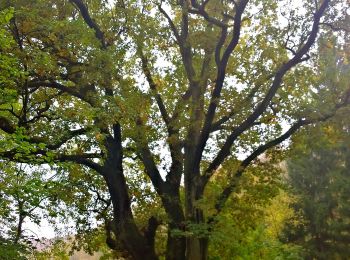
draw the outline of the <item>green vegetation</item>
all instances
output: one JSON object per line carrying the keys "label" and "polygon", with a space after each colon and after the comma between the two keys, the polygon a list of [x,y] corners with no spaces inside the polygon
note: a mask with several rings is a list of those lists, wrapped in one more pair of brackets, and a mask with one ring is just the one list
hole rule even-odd
{"label": "green vegetation", "polygon": [[288,164],[290,180],[295,192],[299,196],[299,200],[294,206],[303,213],[304,224],[288,230],[288,240],[299,244],[305,248],[305,253],[307,258],[326,259],[346,259],[350,254],[349,250],[350,236],[349,229],[350,219],[349,200],[350,196],[348,187],[350,182],[349,157],[349,122],[348,118],[344,118],[344,120],[336,119],[332,122],[321,127],[316,127],[307,129],[296,143],[293,152],[294,153]]}
{"label": "green vegetation", "polygon": [[[346,0],[299,1],[287,0],[188,1],[22,0],[0,0],[0,258],[21,259],[35,255],[42,260],[52,255],[58,259],[68,259],[69,250],[100,251],[105,259],[121,256],[130,259],[204,260],[209,259],[294,259],[332,257],[341,259],[347,254],[349,194],[346,188],[348,183],[349,125],[345,120],[350,102],[349,43],[349,6]],[[37,253],[32,247],[34,238],[23,227],[28,220],[38,224],[44,218],[59,230],[63,222],[75,235],[74,241],[68,243],[58,240],[52,248]],[[288,170],[280,163],[288,160]],[[320,195],[309,195],[310,190]]]}

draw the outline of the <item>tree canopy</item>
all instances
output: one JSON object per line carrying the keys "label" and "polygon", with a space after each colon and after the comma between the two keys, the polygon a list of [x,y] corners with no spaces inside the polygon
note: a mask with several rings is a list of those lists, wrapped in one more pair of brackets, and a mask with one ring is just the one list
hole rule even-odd
{"label": "tree canopy", "polygon": [[[2,160],[25,164],[50,166],[56,173],[57,182],[46,189],[68,203],[74,203],[71,213],[79,219],[80,212],[104,221],[106,242],[110,248],[134,259],[158,259],[156,234],[162,227],[166,227],[165,259],[207,259],[211,234],[233,193],[239,194],[244,172],[259,172],[261,181],[268,180],[285,147],[284,142],[302,127],[326,120],[343,110],[350,102],[349,82],[339,75],[348,69],[349,48],[348,43],[349,6],[346,0],[298,1],[255,1],[251,0],[223,1],[212,0],[200,1],[108,1],[10,0],[1,2],[0,79],[1,94],[0,111],[0,156]],[[261,155],[271,163],[263,164]],[[225,180],[216,182],[222,174]],[[216,193],[210,190],[217,185]],[[331,75],[330,81],[324,75]]]}

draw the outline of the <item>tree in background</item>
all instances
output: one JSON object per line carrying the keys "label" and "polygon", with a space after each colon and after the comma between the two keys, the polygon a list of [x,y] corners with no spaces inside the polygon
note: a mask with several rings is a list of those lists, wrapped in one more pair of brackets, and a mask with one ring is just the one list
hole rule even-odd
{"label": "tree in background", "polygon": [[340,120],[334,120],[333,124],[328,124],[321,127],[306,130],[303,134],[305,136],[298,138],[298,144],[294,145],[293,155],[288,163],[289,181],[297,195],[299,193],[299,202],[295,205],[298,209],[302,210],[305,223],[295,230],[291,229],[291,235],[289,239],[296,242],[305,248],[307,257],[311,259],[315,258],[320,259],[341,259],[349,255],[350,235],[349,231],[350,223],[350,211],[349,204],[350,194],[348,189],[350,182],[350,166],[349,161],[350,155],[349,124],[344,125]]}
{"label": "tree in background", "polygon": [[[13,62],[8,73],[1,71],[1,89],[4,94],[1,101],[0,124],[1,131],[0,156],[5,160],[33,164],[45,164],[68,170],[59,172],[67,185],[64,196],[72,202],[74,198],[69,191],[79,188],[81,195],[75,216],[82,210],[92,213],[94,205],[86,206],[89,186],[95,185],[97,189],[93,196],[101,211],[97,215],[104,221],[106,241],[109,247],[134,259],[157,259],[155,240],[159,224],[166,223],[166,259],[207,259],[209,239],[217,221],[244,173],[261,154],[283,142],[303,126],[327,119],[350,102],[349,85],[340,84],[336,93],[324,109],[314,109],[313,102],[321,97],[318,83],[320,66],[317,51],[313,46],[319,34],[324,35],[346,16],[346,0],[304,1],[302,7],[294,8],[293,1],[189,1],[117,1],[112,5],[106,1],[11,0],[1,2],[1,9],[14,8],[14,15],[8,24],[2,25],[2,34],[13,37],[11,43],[1,47],[1,55],[12,58]],[[201,203],[206,197],[207,190],[220,170],[225,170],[226,178],[212,202],[212,210],[203,209]],[[142,205],[144,221],[138,222],[136,216],[139,212],[134,205]],[[344,35],[336,33],[333,37],[338,45],[344,44]],[[161,214],[152,210],[155,204],[162,207]],[[286,123],[290,126],[285,132],[281,130]],[[81,174],[72,174],[71,170],[76,168]],[[333,90],[322,89],[325,95]],[[278,158],[277,148],[274,157]]]}
{"label": "tree in background", "polygon": [[[350,182],[350,132],[349,109],[345,109],[330,121],[317,126],[307,128],[293,139],[292,154],[288,162],[288,180],[294,191],[300,197],[295,207],[303,213],[304,224],[294,228],[289,229],[289,241],[295,242],[304,247],[307,259],[346,259],[350,253],[350,210],[349,206],[350,196],[349,188]],[[340,82],[350,82],[350,68],[348,60],[343,57],[349,57],[349,46],[340,49],[332,47],[321,41],[320,48],[325,66],[324,74],[321,80],[324,85],[336,91]]]}
{"label": "tree in background", "polygon": [[[285,191],[285,186],[283,178],[281,178],[281,168],[270,162],[265,162],[261,164],[269,164],[250,167],[242,178],[239,185],[227,203],[224,210],[218,217],[210,237],[209,250],[209,259],[302,259],[300,255],[301,247],[290,243],[283,243],[280,239],[286,226],[293,225],[299,216],[294,212],[293,205],[295,199]],[[214,184],[216,188],[207,188],[213,192],[220,192],[221,182],[225,180],[225,175],[221,175],[221,179],[216,179]],[[210,208],[206,200],[206,207]]]}

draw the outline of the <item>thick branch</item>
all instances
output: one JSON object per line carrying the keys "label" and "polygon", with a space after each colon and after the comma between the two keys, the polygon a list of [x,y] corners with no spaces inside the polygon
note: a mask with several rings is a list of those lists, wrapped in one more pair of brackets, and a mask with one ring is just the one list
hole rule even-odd
{"label": "thick branch", "polygon": [[138,151],[138,152],[145,167],[146,173],[149,177],[151,179],[152,183],[156,190],[159,195],[162,195],[164,191],[164,182],[162,178],[154,161],[153,155],[152,154],[148,146],[146,138],[142,130],[143,128],[142,122],[139,118],[139,120],[137,120],[137,129],[139,129],[139,133],[138,134],[139,140],[135,140],[137,145]]}
{"label": "thick branch", "polygon": [[275,95],[281,84],[284,76],[290,69],[298,64],[304,60],[303,56],[307,54],[308,51],[311,47],[315,41],[317,36],[320,20],[327,6],[328,6],[329,0],[325,0],[322,4],[319,10],[315,13],[314,17],[314,21],[311,32],[308,39],[304,45],[297,51],[295,56],[282,66],[276,73],[271,87],[263,100],[249,116],[229,135],[226,141],[216,157],[210,165],[206,171],[207,172],[215,171],[224,160],[229,155],[231,147],[235,140],[246,130],[253,126],[255,121],[260,115],[264,113],[270,102]]}
{"label": "thick branch", "polygon": [[223,28],[222,28],[219,40],[216,45],[215,52],[215,61],[218,68],[219,68],[221,61],[221,54],[222,48],[226,40],[227,36],[227,28],[225,27]]}
{"label": "thick branch", "polygon": [[182,11],[181,30],[180,40],[181,40],[180,50],[183,62],[186,72],[188,78],[190,82],[190,88],[193,84],[193,82],[196,74],[195,70],[193,66],[193,60],[192,62],[193,55],[191,46],[190,42],[188,38],[189,34],[189,15],[188,11],[189,9],[189,5],[188,1],[182,1]]}
{"label": "thick branch", "polygon": [[91,17],[88,10],[87,6],[84,4],[82,0],[70,0],[79,10],[85,22],[89,27],[95,31],[95,35],[98,40],[100,40],[101,44],[102,44],[103,48],[106,48],[106,44],[104,36],[104,34],[101,30],[99,26],[97,24]]}
{"label": "thick branch", "polygon": [[[216,83],[212,95],[211,99],[205,119],[204,125],[200,135],[199,142],[197,148],[196,155],[195,164],[199,164],[201,159],[202,154],[211,131],[213,119],[214,119],[217,106],[219,102],[221,96],[221,92],[223,85],[225,77],[227,64],[230,56],[232,52],[238,44],[240,36],[241,27],[242,15],[249,0],[242,0],[237,6],[234,22],[233,36],[229,44],[224,53],[222,58],[219,62]],[[223,29],[223,33],[218,43],[221,44],[222,38],[225,37],[226,33]]]}
{"label": "thick branch", "polygon": [[[57,154],[53,159],[54,161],[59,162],[73,162],[84,165],[100,173],[102,168],[99,164],[92,161],[92,159],[99,158],[101,158],[101,154],[91,153],[92,154],[87,153],[85,154]],[[35,163],[35,159],[33,159],[33,156],[41,156],[39,155],[45,156],[47,151],[43,150],[37,150],[32,152],[28,154],[21,154],[16,150],[18,149],[12,149],[12,150],[0,152],[0,158],[7,159],[15,162],[26,163],[31,162]]]}
{"label": "thick branch", "polygon": [[74,89],[75,88],[68,87],[64,85],[54,81],[30,81],[32,82],[28,82],[28,86],[30,89],[35,88],[41,87],[45,87],[57,89],[78,98],[83,101],[86,102],[92,106],[93,106],[93,102],[87,96],[80,92]]}
{"label": "thick branch", "polygon": [[[303,126],[326,121],[334,116],[339,109],[344,107],[350,104],[350,88],[345,94],[341,102],[335,105],[333,110],[326,114],[320,116],[316,118],[306,119],[300,119],[286,131],[283,135],[260,146],[255,150],[243,161],[241,163],[237,171],[226,188],[224,190],[220,196],[215,206],[219,214],[223,207],[225,203],[229,197],[236,187],[238,178],[242,175],[246,168],[260,155],[267,151],[269,149],[276,146],[286,140],[298,130]],[[212,174],[202,176],[202,184],[205,186]]]}
{"label": "thick branch", "polygon": [[148,61],[147,57],[145,57],[141,50],[140,52],[142,64],[142,68],[150,87],[153,93],[159,109],[163,119],[169,131],[169,129],[170,119],[167,111],[161,96],[158,92],[158,88],[157,85],[153,79],[151,72],[148,65]]}
{"label": "thick branch", "polygon": [[72,155],[60,154],[53,160],[56,160],[62,162],[72,162],[84,165],[92,169],[101,174],[102,174],[102,166],[97,163],[93,162],[91,159],[97,158],[100,157],[95,154],[88,154],[76,155]]}
{"label": "thick branch", "polygon": [[0,129],[9,134],[13,134],[15,131],[15,126],[6,118],[2,116],[0,116]]}

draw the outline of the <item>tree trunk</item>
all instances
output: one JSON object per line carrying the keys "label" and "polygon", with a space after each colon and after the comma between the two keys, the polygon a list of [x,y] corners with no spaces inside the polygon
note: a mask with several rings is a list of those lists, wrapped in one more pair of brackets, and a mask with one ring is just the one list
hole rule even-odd
{"label": "tree trunk", "polygon": [[166,260],[181,260],[185,259],[186,245],[186,240],[184,236],[178,235],[174,235],[173,232],[175,230],[184,231],[185,225],[185,219],[182,207],[178,190],[174,189],[172,190],[173,185],[167,186],[167,189],[162,199],[163,205],[169,218],[168,229],[168,235],[166,253]]}
{"label": "tree trunk", "polygon": [[[204,217],[203,210],[197,207],[196,202],[202,198],[203,194],[198,185],[199,183],[198,177],[199,175],[199,169],[191,169],[193,171],[184,175],[190,176],[186,179],[185,177],[185,185],[186,189],[185,200],[186,220],[192,224],[199,225],[205,225],[205,221]],[[196,230],[187,230],[194,234],[186,239],[186,260],[206,260],[208,257],[208,238],[201,235],[200,237],[196,234]]]}
{"label": "tree trunk", "polygon": [[127,193],[126,186],[122,184],[125,182],[124,177],[121,173],[114,169],[109,169],[110,171],[106,171],[106,175],[105,179],[107,183],[113,206],[114,218],[116,229],[116,236],[118,240],[120,240],[124,248],[128,251],[132,258],[136,260],[140,259],[151,260],[158,259],[155,253],[154,248],[148,245],[147,241],[138,228],[133,218],[130,206],[130,201]]}
{"label": "tree trunk", "polygon": [[[205,236],[205,234],[201,234],[201,236],[194,234],[194,236],[188,237],[186,243],[186,259],[191,260],[206,260],[208,257],[208,237]],[[192,213],[193,219],[192,223],[194,223],[197,225],[203,225],[205,224],[203,212],[202,210],[194,207],[192,210]]]}
{"label": "tree trunk", "polygon": [[185,259],[186,241],[184,237],[182,236],[177,236],[172,234],[172,231],[177,228],[179,228],[171,224],[169,224],[168,229],[168,235],[166,253],[166,259],[169,260],[183,260]]}
{"label": "tree trunk", "polygon": [[191,237],[187,239],[187,248],[186,259],[191,260],[206,260],[208,257],[208,240],[207,238],[203,238]]}
{"label": "tree trunk", "polygon": [[[198,179],[193,177],[190,181],[191,185],[188,185],[188,190],[186,194],[186,215],[187,219],[191,224],[198,225],[205,225],[205,222],[203,210],[197,207],[196,202],[202,198],[202,191],[198,189]],[[197,235],[195,230],[188,230],[194,234],[186,239],[186,260],[206,260],[208,256],[207,254],[208,248],[208,237],[202,237],[206,235],[201,233],[199,237],[197,232]],[[194,175],[198,176],[199,174]]]}
{"label": "tree trunk", "polygon": [[106,182],[112,200],[114,220],[116,229],[116,238],[120,241],[122,245],[129,254],[131,258],[137,260],[141,259],[146,260],[154,260],[158,259],[154,249],[148,242],[147,238],[141,233],[134,220],[131,208],[131,201],[128,194],[127,185],[123,172],[122,161],[122,152],[120,126],[118,124],[114,126],[114,137],[110,136],[106,137],[106,143],[107,157],[103,166],[102,174]]}
{"label": "tree trunk", "polygon": [[19,213],[19,217],[17,225],[16,234],[14,239],[14,243],[17,244],[21,238],[22,236],[22,230],[23,222],[25,218],[25,215],[23,211],[23,203],[19,202],[19,209],[18,207]]}

